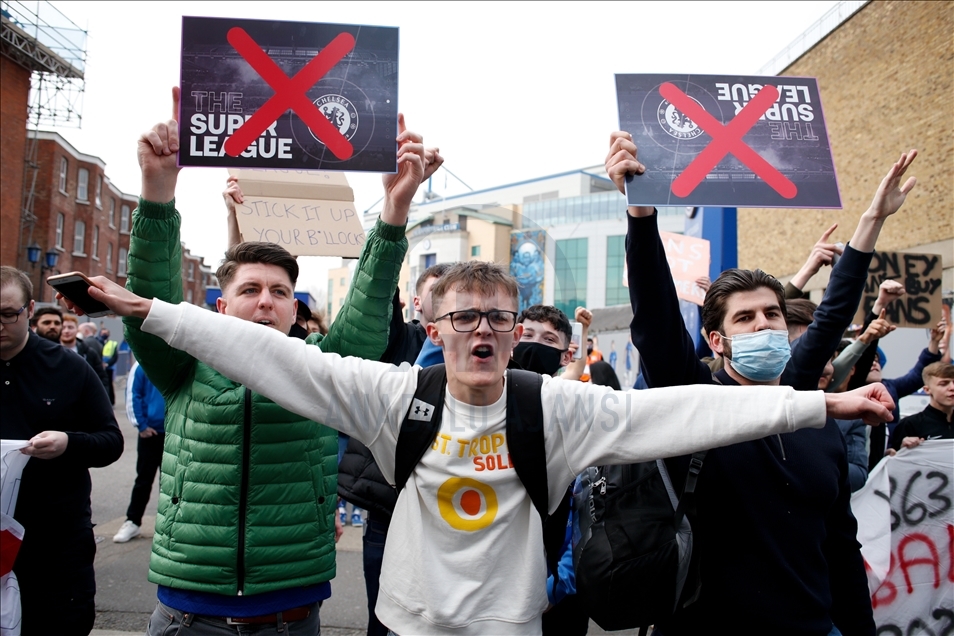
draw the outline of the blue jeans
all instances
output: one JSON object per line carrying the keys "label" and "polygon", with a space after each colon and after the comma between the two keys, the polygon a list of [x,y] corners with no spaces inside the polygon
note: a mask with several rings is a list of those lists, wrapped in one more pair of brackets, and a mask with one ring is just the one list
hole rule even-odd
{"label": "blue jeans", "polygon": [[363,538],[363,565],[368,603],[368,636],[387,636],[389,630],[379,621],[374,612],[379,590],[379,581],[388,527],[388,523],[383,523],[374,519],[372,512],[365,525],[365,530]]}
{"label": "blue jeans", "polygon": [[273,634],[280,633],[284,636],[320,636],[319,604],[315,603],[309,616],[303,620],[284,623],[283,631],[279,632],[279,625],[275,623],[244,625],[228,625],[224,619],[184,613],[159,602],[150,618],[147,628],[147,636],[243,636]]}

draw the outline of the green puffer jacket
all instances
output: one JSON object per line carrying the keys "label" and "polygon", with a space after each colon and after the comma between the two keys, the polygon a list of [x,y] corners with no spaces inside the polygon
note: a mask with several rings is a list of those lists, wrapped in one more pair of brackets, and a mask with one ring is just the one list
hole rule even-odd
{"label": "green puffer jacket", "polygon": [[[337,473],[337,433],[328,427],[305,420],[219,374],[213,369],[140,330],[141,320],[125,318],[125,335],[138,361],[166,400],[166,435],[161,470],[157,519],[148,580],[167,587],[226,595],[251,595],[326,582],[335,576],[334,522]],[[407,246],[403,228],[379,222],[368,234],[346,302],[326,337],[311,335],[308,342],[344,356],[378,359],[386,349],[391,301]],[[134,213],[128,264],[127,288],[142,296],[177,303],[182,301],[180,219],[173,202],[161,205],[142,200]]]}

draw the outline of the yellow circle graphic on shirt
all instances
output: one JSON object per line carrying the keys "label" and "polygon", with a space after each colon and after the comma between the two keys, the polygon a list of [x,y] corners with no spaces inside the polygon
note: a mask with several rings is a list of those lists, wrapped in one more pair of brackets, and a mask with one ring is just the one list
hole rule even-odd
{"label": "yellow circle graphic on shirt", "polygon": [[454,477],[449,479],[442,484],[438,490],[438,505],[441,516],[451,527],[459,530],[471,532],[482,529],[490,525],[495,519],[498,509],[497,497],[493,489],[488,485],[474,479]]}

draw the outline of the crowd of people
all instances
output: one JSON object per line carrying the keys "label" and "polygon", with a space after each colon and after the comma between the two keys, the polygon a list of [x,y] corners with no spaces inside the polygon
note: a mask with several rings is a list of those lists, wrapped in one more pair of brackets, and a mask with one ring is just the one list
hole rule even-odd
{"label": "crowd of people", "polygon": [[[113,541],[137,537],[157,471],[161,488],[148,572],[159,596],[146,633],[320,633],[320,606],[331,594],[343,500],[366,512],[363,546],[370,634],[584,634],[590,618],[576,587],[572,551],[575,510],[567,508],[576,478],[589,467],[664,460],[678,492],[693,473],[693,452],[706,451],[689,517],[695,537],[694,572],[701,582],[653,627],[657,636],[699,635],[727,625],[738,633],[875,635],[875,625],[850,497],[880,458],[935,438],[951,438],[954,385],[946,322],[937,324],[915,367],[894,381],[881,378],[886,361],[877,341],[892,331],[882,309],[904,291],[888,280],[864,325],[847,340],[879,234],[916,183],[903,178],[918,152],[905,153],[890,167],[847,245],[829,243],[834,227],[824,233],[798,275],[786,286],[762,270],[728,269],[709,285],[702,310],[704,347],[697,348],[684,325],[653,208],[629,207],[626,255],[632,310],[631,339],[640,356],[640,391],[624,391],[588,333],[594,314],[581,306],[572,317],[584,326],[580,345],[572,343],[571,319],[556,307],[536,304],[519,311],[518,284],[505,268],[478,261],[433,265],[416,282],[410,321],[404,321],[398,280],[408,245],[404,231],[413,196],[444,160],[400,119],[395,174],[383,175],[384,211],[367,236],[344,307],[329,326],[293,298],[299,270],[296,258],[275,244],[243,241],[234,212],[244,195],[234,177],[226,185],[230,245],[216,274],[222,291],[213,313],[182,302],[180,216],[176,208],[178,125],[175,117],[148,130],[137,143],[143,190],[132,221],[126,288],[96,277],[90,295],[124,318],[125,336],[138,363],[127,380],[126,410],[139,432],[137,475],[125,521]],[[111,403],[115,343],[79,324],[74,314],[34,305],[30,279],[13,268],[2,267],[3,438],[26,440],[27,463],[14,517],[27,531],[15,564],[22,600],[22,634],[88,634],[93,625],[94,576],[88,467],[110,464],[123,450]],[[606,172],[622,192],[625,180],[645,172],[630,134],[611,135]],[[923,387],[931,399],[927,410],[899,422],[897,401]],[[808,279],[831,265],[830,283],[818,306],[802,296]]]}

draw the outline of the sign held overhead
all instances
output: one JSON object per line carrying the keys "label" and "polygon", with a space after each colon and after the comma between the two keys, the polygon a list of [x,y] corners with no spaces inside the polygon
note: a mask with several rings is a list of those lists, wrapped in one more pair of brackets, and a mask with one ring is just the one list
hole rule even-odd
{"label": "sign held overhead", "polygon": [[632,133],[640,161],[648,168],[645,174],[627,181],[628,205],[818,208],[841,208],[841,202],[817,85],[814,78],[620,74],[616,76],[620,129]]}
{"label": "sign held overhead", "polygon": [[180,140],[179,165],[198,166],[387,172],[396,172],[398,28],[218,18],[184,17],[182,30]]}

